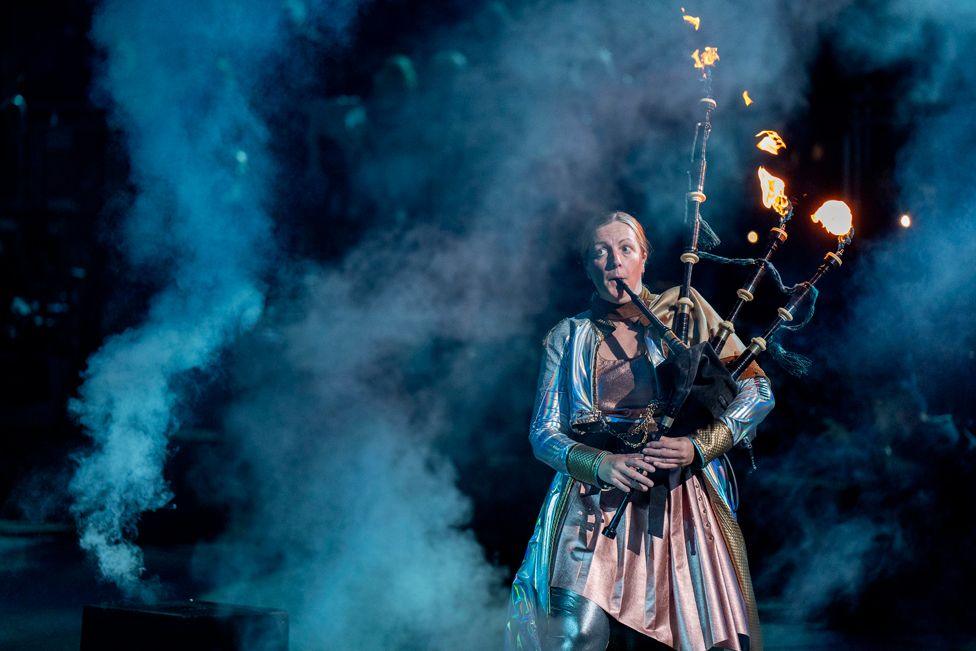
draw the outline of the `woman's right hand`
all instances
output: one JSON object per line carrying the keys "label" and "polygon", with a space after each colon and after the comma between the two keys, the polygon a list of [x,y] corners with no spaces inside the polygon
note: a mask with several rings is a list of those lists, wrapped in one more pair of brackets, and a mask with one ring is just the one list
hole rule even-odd
{"label": "woman's right hand", "polygon": [[633,488],[638,488],[644,492],[655,485],[651,479],[640,472],[641,468],[651,474],[655,471],[654,466],[644,461],[642,453],[634,453],[630,454],[610,454],[603,459],[598,469],[598,476],[600,480],[628,493]]}

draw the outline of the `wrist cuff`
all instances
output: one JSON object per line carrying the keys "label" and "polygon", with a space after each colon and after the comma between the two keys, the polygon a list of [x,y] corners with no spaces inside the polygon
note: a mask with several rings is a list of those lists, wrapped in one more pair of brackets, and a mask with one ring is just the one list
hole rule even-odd
{"label": "wrist cuff", "polygon": [[711,424],[695,431],[690,437],[702,460],[702,466],[706,465],[731,449],[733,444],[732,430],[722,421],[716,420]]}
{"label": "wrist cuff", "polygon": [[566,463],[568,474],[577,480],[603,488],[604,484],[599,480],[598,471],[601,462],[610,453],[582,444],[575,444],[568,452]]}

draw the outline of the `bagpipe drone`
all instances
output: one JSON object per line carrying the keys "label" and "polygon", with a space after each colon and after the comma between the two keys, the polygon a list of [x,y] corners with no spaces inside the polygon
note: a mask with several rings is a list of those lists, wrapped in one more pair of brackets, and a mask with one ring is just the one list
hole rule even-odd
{"label": "bagpipe drone", "polygon": [[[716,47],[707,47],[692,54],[696,69],[700,71],[705,93],[699,102],[702,117],[696,124],[686,198],[685,223],[688,233],[685,247],[680,256],[683,274],[671,327],[666,326],[621,279],[617,283],[629,296],[643,316],[642,322],[662,341],[665,360],[658,368],[670,380],[671,391],[654,413],[656,429],[649,432],[644,441],[688,432],[720,416],[738,391],[736,381],[761,354],[768,351],[789,371],[799,375],[806,371],[809,361],[782,348],[775,339],[782,330],[797,330],[808,323],[813,313],[818,291],[815,285],[828,271],[841,265],[843,253],[853,238],[852,213],[843,201],[831,200],[826,202],[810,217],[838,239],[836,249],[828,252],[809,280],[786,287],[771,260],[788,236],[786,227],[794,213],[794,205],[785,193],[785,183],[762,167],[758,169],[763,205],[778,214],[778,222],[770,231],[764,256],[757,258],[726,258],[701,250],[718,244],[718,239],[701,214],[701,206],[706,200],[704,188],[707,165],[707,146],[712,127],[712,114],[718,105],[712,95],[711,80],[712,69],[719,58]],[[737,300],[707,341],[691,344],[691,317],[695,306],[691,292],[694,267],[700,260],[756,267],[747,281],[736,293]],[[718,356],[729,337],[735,332],[735,322],[745,304],[752,301],[764,277],[772,277],[777,287],[788,298],[763,334],[754,337],[735,359],[724,361]],[[760,131],[757,147],[775,156],[786,145],[775,131]],[[631,491],[624,495],[612,519],[601,532],[613,539],[628,502],[636,493]]]}

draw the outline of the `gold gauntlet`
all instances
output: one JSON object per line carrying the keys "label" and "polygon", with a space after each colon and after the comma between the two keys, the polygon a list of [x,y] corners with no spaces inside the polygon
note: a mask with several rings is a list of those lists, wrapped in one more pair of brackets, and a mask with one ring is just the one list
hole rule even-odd
{"label": "gold gauntlet", "polygon": [[733,444],[732,433],[729,427],[717,419],[711,424],[695,431],[690,437],[702,458],[702,465],[704,466],[731,449]]}
{"label": "gold gauntlet", "polygon": [[598,470],[601,462],[610,453],[582,444],[577,444],[569,449],[566,462],[568,474],[578,480],[602,488],[605,484],[598,478]]}

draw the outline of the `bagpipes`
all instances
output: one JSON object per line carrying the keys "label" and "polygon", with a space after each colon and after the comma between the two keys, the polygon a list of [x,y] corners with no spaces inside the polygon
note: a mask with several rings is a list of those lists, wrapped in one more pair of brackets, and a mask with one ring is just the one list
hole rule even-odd
{"label": "bagpipes", "polygon": [[[709,247],[720,242],[701,214],[701,205],[705,202],[704,185],[707,162],[707,143],[711,130],[711,116],[717,105],[711,93],[711,70],[718,58],[716,48],[705,48],[704,53],[694,52],[695,67],[701,69],[706,95],[699,101],[703,117],[696,125],[691,159],[685,216],[688,238],[680,259],[683,265],[682,283],[674,309],[673,329],[666,326],[622,279],[616,282],[648,321],[647,327],[664,343],[665,360],[658,368],[671,382],[671,390],[660,411],[657,429],[649,434],[649,440],[657,440],[673,432],[677,421],[683,431],[690,431],[720,417],[737,392],[737,380],[762,353],[768,351],[790,372],[801,375],[810,364],[806,359],[786,351],[774,340],[781,330],[797,330],[808,323],[813,314],[818,291],[815,285],[828,271],[841,265],[843,252],[853,238],[852,215],[846,204],[835,200],[826,202],[810,217],[839,239],[836,250],[828,252],[810,280],[786,287],[771,260],[776,251],[787,239],[786,225],[794,213],[793,202],[786,197],[785,183],[760,167],[759,177],[763,192],[763,204],[779,215],[778,223],[770,231],[766,250],[762,258],[725,258],[701,250],[703,235]],[[737,292],[737,300],[714,334],[706,341],[692,345],[690,336],[691,314],[694,307],[691,291],[694,266],[702,259],[724,264],[755,265],[755,272]],[[720,360],[719,355],[729,336],[735,332],[735,322],[745,303],[752,301],[763,277],[772,276],[777,286],[788,298],[762,336],[753,337],[747,347],[727,365]],[[613,539],[626,507],[635,490],[625,494],[612,519],[601,532]],[[774,154],[785,144],[776,132],[764,131],[756,135],[765,137],[756,147]]]}

